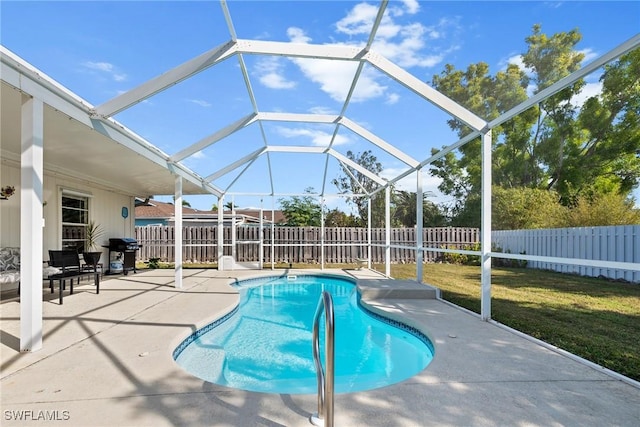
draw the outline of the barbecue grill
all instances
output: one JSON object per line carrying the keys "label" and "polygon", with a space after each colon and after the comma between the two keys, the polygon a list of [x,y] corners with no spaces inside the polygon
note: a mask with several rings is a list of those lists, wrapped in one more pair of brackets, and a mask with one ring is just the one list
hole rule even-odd
{"label": "barbecue grill", "polygon": [[135,262],[136,256],[136,251],[139,250],[140,246],[135,238],[129,238],[124,237],[120,238],[110,238],[108,247],[109,251],[109,265],[110,267],[108,273],[111,273],[111,252],[122,253],[123,272],[126,276],[130,270],[131,271],[136,272]]}

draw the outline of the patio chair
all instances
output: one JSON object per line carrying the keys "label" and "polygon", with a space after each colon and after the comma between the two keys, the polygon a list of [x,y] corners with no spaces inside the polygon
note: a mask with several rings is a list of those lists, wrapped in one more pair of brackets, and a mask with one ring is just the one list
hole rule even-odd
{"label": "patio chair", "polygon": [[73,294],[73,280],[78,277],[78,285],[82,277],[88,277],[93,276],[96,287],[96,293],[99,294],[100,273],[97,271],[88,271],[83,269],[81,265],[78,253],[74,250],[49,250],[49,265],[58,268],[62,271],[48,276],[52,294],[54,290],[54,281],[59,281],[59,303],[63,305],[63,294],[67,278],[70,282],[70,294]]}

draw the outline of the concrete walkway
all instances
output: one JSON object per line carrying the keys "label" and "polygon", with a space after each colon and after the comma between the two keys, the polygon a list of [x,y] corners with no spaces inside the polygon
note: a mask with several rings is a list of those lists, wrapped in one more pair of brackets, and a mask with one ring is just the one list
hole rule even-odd
{"label": "concrete walkway", "polygon": [[[1,301],[1,394],[2,426],[283,426],[310,426],[308,418],[316,409],[316,396],[254,393],[222,387],[194,378],[176,365],[170,355],[179,342],[197,328],[228,312],[238,301],[237,293],[229,284],[237,279],[275,272],[198,270],[185,270],[184,290],[173,289],[173,270],[152,270],[103,280],[99,296],[86,281],[60,306],[55,298],[44,302],[44,348],[36,353],[19,354],[19,304],[16,298]],[[368,426],[640,426],[640,389],[635,387],[435,299],[390,299],[368,301],[375,310],[383,311],[423,330],[433,340],[436,351],[433,362],[421,373],[401,383],[371,391],[335,396],[335,425],[345,427]],[[331,271],[368,279],[380,278],[370,271]]]}

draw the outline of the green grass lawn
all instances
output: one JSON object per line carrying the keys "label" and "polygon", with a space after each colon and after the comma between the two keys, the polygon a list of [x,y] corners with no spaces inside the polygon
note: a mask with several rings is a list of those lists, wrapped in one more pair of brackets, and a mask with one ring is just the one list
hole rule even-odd
{"label": "green grass lawn", "polygon": [[[532,269],[492,268],[492,319],[636,380],[640,381],[640,284],[628,284]],[[448,264],[424,264],[422,281],[441,288],[443,299],[480,314],[480,267]],[[391,266],[391,276],[398,279],[416,279],[416,264],[395,264]],[[355,268],[355,264],[330,264],[326,268]],[[292,268],[319,268],[319,264],[294,264]],[[185,265],[185,268],[212,268],[216,265]],[[373,265],[379,271],[384,271],[384,265]],[[277,269],[289,268],[284,264],[278,264]],[[161,265],[165,268],[173,268],[173,265]]]}
{"label": "green grass lawn", "polygon": [[[640,380],[640,284],[615,283],[605,280],[531,269],[492,268],[492,319],[636,380]],[[422,281],[441,288],[443,299],[478,313],[480,312],[480,267],[443,264],[425,264]],[[391,272],[394,278],[416,278],[415,265],[392,265]]]}

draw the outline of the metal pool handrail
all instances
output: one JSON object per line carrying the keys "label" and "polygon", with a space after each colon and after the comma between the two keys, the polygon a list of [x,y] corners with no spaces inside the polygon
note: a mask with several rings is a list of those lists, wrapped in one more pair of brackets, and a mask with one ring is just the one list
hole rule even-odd
{"label": "metal pool handrail", "polygon": [[[316,369],[318,384],[318,412],[310,417],[310,422],[315,425],[323,425],[326,427],[333,427],[334,423],[334,366],[334,347],[335,333],[333,301],[329,292],[323,291],[319,300],[314,317],[313,324],[313,356]],[[320,360],[319,323],[320,317],[323,311],[325,315],[325,354],[326,372],[323,368]]]}

